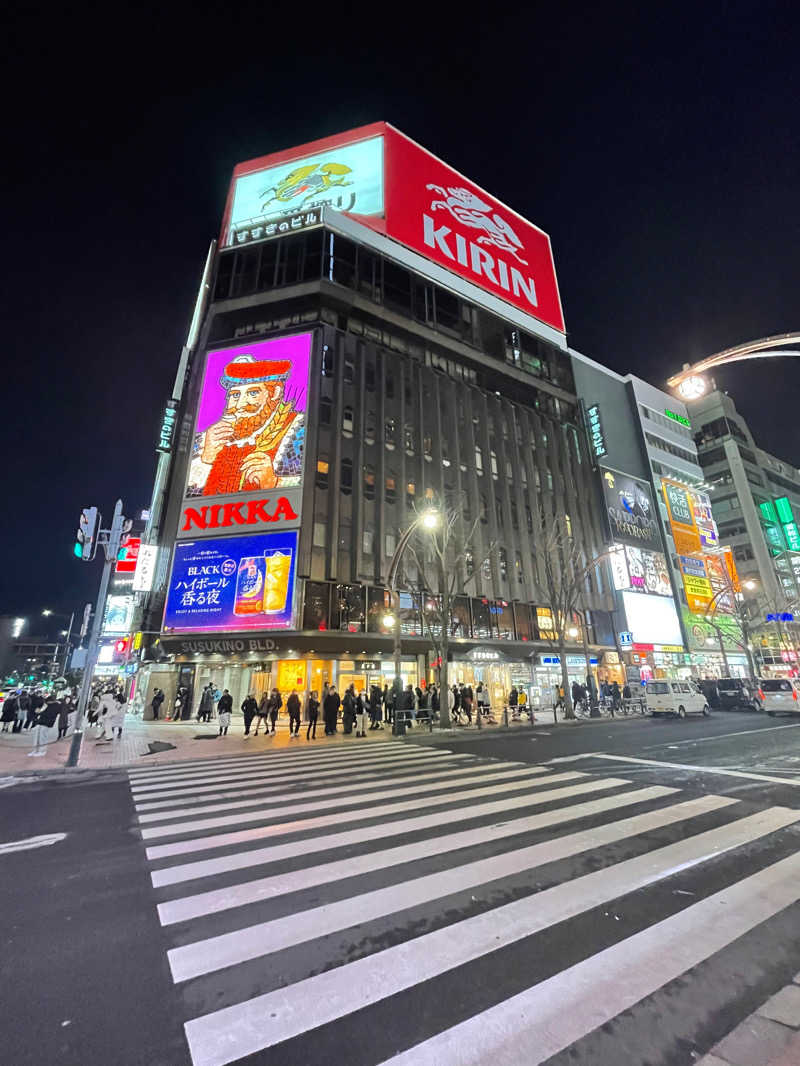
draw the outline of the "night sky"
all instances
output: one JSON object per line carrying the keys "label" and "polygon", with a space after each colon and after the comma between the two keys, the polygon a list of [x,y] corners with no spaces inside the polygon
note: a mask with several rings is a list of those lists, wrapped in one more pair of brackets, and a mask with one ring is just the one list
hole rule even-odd
{"label": "night sky", "polygon": [[[58,13],[12,3],[3,59],[6,260],[3,294],[4,362],[9,382],[0,430],[6,480],[0,612],[35,616],[43,606],[70,610],[95,596],[100,566],[74,561],[70,553],[80,507],[95,503],[109,516],[118,495],[130,515],[149,504],[155,462],[154,441],[188,323],[208,243],[217,233],[234,163],[372,121],[388,120],[551,234],[570,344],[620,372],[632,371],[658,384],[683,364],[733,344],[800,327],[798,4],[745,3],[573,8],[560,4],[490,5],[477,14],[473,5],[214,5],[64,5]],[[761,444],[798,465],[800,367],[787,360],[729,370],[717,380],[732,392]]]}

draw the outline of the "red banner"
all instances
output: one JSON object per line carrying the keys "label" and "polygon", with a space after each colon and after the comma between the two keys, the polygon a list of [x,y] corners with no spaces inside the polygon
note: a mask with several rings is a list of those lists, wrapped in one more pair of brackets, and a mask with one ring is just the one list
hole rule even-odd
{"label": "red banner", "polygon": [[386,235],[564,333],[564,322],[549,236],[391,126],[386,126],[385,140]]}

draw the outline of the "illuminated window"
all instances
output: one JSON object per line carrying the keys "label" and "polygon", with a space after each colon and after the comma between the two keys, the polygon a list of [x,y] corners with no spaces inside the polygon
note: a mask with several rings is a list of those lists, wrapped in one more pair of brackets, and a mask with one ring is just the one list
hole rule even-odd
{"label": "illuminated window", "polygon": [[412,480],[407,483],[406,496],[406,502],[409,509],[413,508],[415,501],[416,487],[415,482]]}
{"label": "illuminated window", "polygon": [[327,489],[329,480],[329,463],[326,457],[320,457],[317,462],[316,475],[316,484],[318,488]]}
{"label": "illuminated window", "polygon": [[573,535],[572,530],[572,525],[570,516],[567,514],[565,514],[565,524],[566,528],[567,536],[571,539]]}
{"label": "illuminated window", "polygon": [[410,423],[406,423],[404,427],[404,447],[407,455],[413,456],[415,452],[415,437],[413,425]]}
{"label": "illuminated window", "polygon": [[387,419],[385,423],[384,436],[385,447],[389,450],[394,450],[395,446],[395,439],[396,425],[394,419]]}
{"label": "illuminated window", "polygon": [[349,406],[344,408],[342,419],[342,432],[344,436],[349,438],[352,437],[353,432],[354,420],[353,408]]}
{"label": "illuminated window", "polygon": [[483,461],[481,448],[477,445],[475,448],[475,461],[476,471],[479,476],[483,476]]}
{"label": "illuminated window", "polygon": [[372,501],[375,497],[375,490],[376,478],[374,466],[368,464],[364,466],[363,477],[363,485],[364,499]]}
{"label": "illuminated window", "polygon": [[515,570],[517,577],[518,584],[524,584],[524,575],[522,557],[519,552],[515,552]]}
{"label": "illuminated window", "polygon": [[394,474],[388,474],[385,479],[385,502],[388,504],[394,504],[396,501],[397,490],[396,482],[396,478]]}
{"label": "illuminated window", "polygon": [[496,453],[493,448],[490,452],[490,458],[492,478],[496,481],[498,478],[498,465]]}
{"label": "illuminated window", "polygon": [[473,551],[470,549],[466,549],[464,553],[464,561],[466,576],[468,579],[473,576],[475,570],[474,557]]}

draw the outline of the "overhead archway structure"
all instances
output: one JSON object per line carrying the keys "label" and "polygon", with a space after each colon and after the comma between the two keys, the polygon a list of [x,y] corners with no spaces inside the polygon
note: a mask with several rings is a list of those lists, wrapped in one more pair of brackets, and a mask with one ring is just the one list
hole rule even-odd
{"label": "overhead archway structure", "polygon": [[800,357],[800,350],[792,350],[792,346],[800,344],[800,332],[780,334],[745,343],[722,351],[701,360],[692,365],[685,364],[682,370],[668,379],[667,385],[676,390],[682,399],[687,400],[697,399],[709,390],[709,383],[704,375],[708,371],[720,366],[747,360],[782,357]]}

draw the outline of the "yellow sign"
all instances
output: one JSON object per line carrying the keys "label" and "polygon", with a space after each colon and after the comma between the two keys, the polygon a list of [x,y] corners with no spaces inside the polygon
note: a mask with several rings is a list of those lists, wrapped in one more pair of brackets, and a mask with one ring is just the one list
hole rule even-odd
{"label": "yellow sign", "polygon": [[138,632],[134,635],[133,644],[133,649],[137,650],[141,647],[143,635],[142,632]]}
{"label": "yellow sign", "polygon": [[701,552],[701,537],[696,525],[694,512],[688,488],[670,479],[662,478],[662,488],[670,519],[670,523],[676,550],[679,555],[692,555]]}

